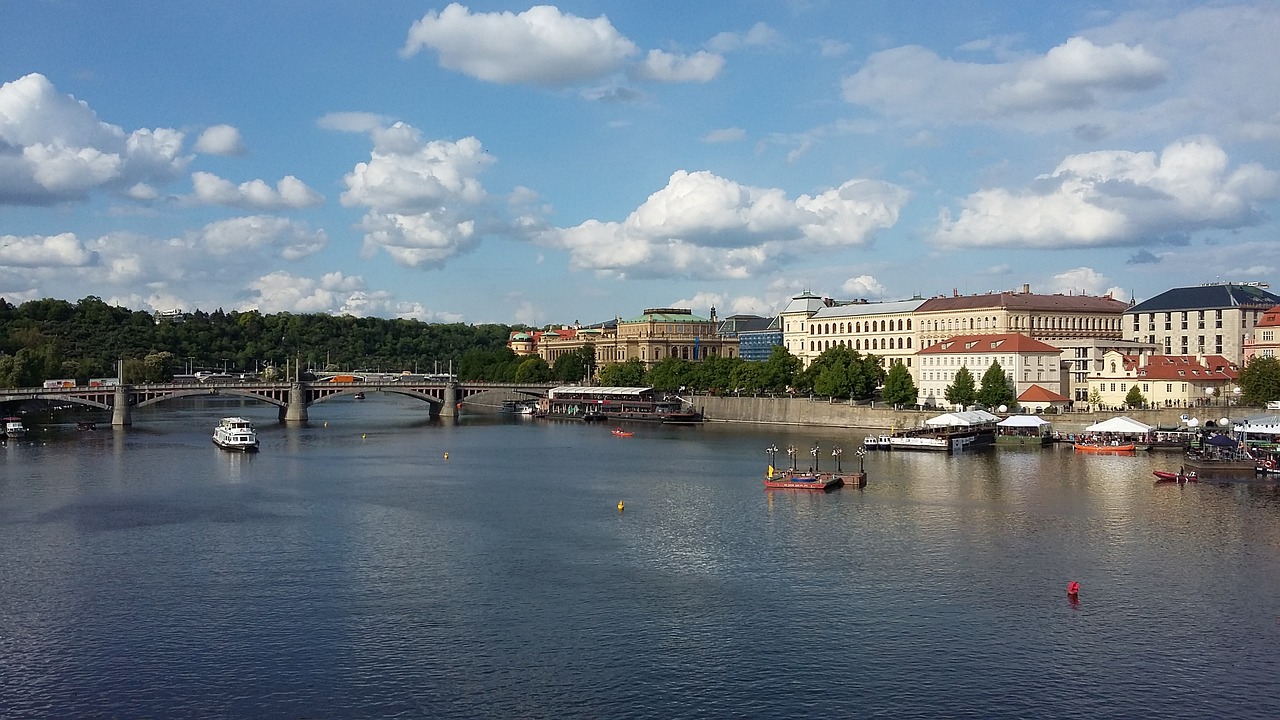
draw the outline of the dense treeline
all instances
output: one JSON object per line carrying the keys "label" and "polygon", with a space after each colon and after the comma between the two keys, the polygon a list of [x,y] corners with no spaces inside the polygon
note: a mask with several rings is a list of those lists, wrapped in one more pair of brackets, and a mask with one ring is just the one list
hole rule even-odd
{"label": "dense treeline", "polygon": [[202,369],[241,373],[264,372],[277,375],[287,362],[318,370],[374,370],[388,372],[446,372],[450,364],[461,379],[515,381],[521,362],[506,346],[511,327],[504,325],[429,324],[417,321],[314,314],[204,311],[191,312],[184,321],[157,324],[150,313],[113,306],[92,295],[74,303],[53,299],[29,301],[16,307],[0,298],[0,387],[38,386],[46,379],[73,378],[82,383],[93,377],[115,377],[117,361],[123,358],[126,382],[166,381],[174,375]]}

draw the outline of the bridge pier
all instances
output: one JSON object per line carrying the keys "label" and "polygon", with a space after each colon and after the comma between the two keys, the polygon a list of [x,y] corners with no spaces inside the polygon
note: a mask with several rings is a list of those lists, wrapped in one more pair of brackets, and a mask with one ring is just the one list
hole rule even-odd
{"label": "bridge pier", "polygon": [[111,422],[112,426],[131,426],[132,422],[131,415],[130,394],[124,385],[117,385],[114,392],[114,396],[112,408],[112,418]]}
{"label": "bridge pier", "polygon": [[445,385],[443,393],[443,404],[440,411],[440,417],[456,418],[458,415],[458,382],[449,381]]}
{"label": "bridge pier", "polygon": [[291,422],[304,423],[309,420],[306,398],[305,384],[301,382],[292,382],[290,386],[287,403],[282,409],[282,419],[287,423]]}

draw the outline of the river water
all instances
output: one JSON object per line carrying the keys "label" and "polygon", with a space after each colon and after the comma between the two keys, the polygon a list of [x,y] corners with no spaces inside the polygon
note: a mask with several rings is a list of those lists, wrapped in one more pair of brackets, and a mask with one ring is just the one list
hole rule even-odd
{"label": "river water", "polygon": [[[0,451],[0,717],[823,718],[851,717],[1098,718],[1280,718],[1280,491],[1273,484],[1152,485],[1152,468],[1176,468],[1176,458],[1076,456],[1069,448],[988,451],[955,457],[902,453],[867,456],[868,487],[823,494],[762,489],[767,445],[820,448],[819,467],[832,467],[831,446],[844,445],[843,468],[853,468],[861,432],[743,426],[635,427],[629,439],[592,425],[490,417],[429,422],[422,404],[375,398],[315,405],[308,427],[280,426],[267,406],[197,403],[138,410],[129,430],[48,427]],[[260,425],[261,453],[241,456],[218,450],[209,440],[212,426],[226,414],[245,414]],[[1071,579],[1082,585],[1078,604],[1064,594]]]}

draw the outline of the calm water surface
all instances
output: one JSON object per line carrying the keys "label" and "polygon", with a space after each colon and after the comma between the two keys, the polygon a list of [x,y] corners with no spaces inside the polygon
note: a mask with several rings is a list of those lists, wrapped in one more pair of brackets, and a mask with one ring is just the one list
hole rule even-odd
{"label": "calm water surface", "polygon": [[[1084,457],[1067,450],[1002,450],[955,457],[902,453],[868,455],[869,486],[824,494],[762,490],[767,445],[825,448],[819,466],[831,467],[830,447],[840,442],[847,471],[863,432],[730,427],[635,427],[631,439],[585,424],[485,419],[436,424],[422,419],[425,405],[375,399],[316,405],[307,428],[277,425],[274,407],[193,405],[139,410],[129,431],[45,428],[30,442],[4,444],[0,473],[0,717],[409,717],[540,718],[1045,717],[1280,718],[1280,491],[1272,485],[1152,485],[1151,469],[1177,464],[1170,456]],[[224,414],[247,415],[260,424],[261,454],[245,456],[219,451],[208,436]],[[1079,604],[1068,603],[1064,586],[1074,578],[1082,587]]]}

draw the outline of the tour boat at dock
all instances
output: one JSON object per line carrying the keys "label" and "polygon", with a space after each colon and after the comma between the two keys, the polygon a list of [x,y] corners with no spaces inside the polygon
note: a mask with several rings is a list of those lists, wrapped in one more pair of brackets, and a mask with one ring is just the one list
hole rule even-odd
{"label": "tour boat at dock", "polygon": [[215,444],[226,450],[242,452],[256,452],[259,448],[259,443],[250,420],[239,417],[224,417],[214,431],[212,438]]}
{"label": "tour boat at dock", "polygon": [[561,386],[550,390],[546,398],[540,400],[537,416],[552,419],[571,419],[589,422],[604,421],[651,422],[669,424],[695,424],[704,421],[701,413],[685,404],[678,396],[659,395],[652,387],[619,387]]}

